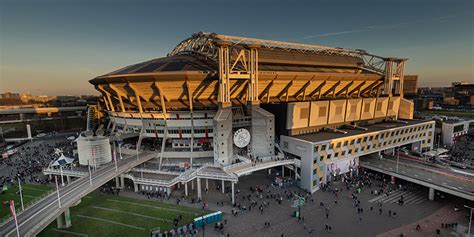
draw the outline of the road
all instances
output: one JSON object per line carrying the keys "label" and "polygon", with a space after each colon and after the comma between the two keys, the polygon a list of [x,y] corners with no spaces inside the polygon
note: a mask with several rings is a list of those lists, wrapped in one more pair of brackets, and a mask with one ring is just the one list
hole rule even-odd
{"label": "road", "polygon": [[469,200],[474,200],[474,180],[454,175],[450,172],[444,172],[429,166],[418,164],[415,165],[411,162],[401,159],[399,161],[398,173],[396,166],[396,161],[388,159],[380,159],[374,156],[360,157],[360,165],[363,167],[391,175],[398,176],[402,179],[412,182],[414,182],[427,187],[433,186],[434,189],[447,192],[451,194],[465,198]]}
{"label": "road", "polygon": [[[67,209],[75,204],[83,197],[109,181],[116,176],[129,170],[137,165],[156,157],[156,153],[150,152],[142,152],[137,161],[137,156],[127,156],[123,159],[118,161],[116,170],[115,164],[111,163],[92,173],[91,177],[92,181],[91,185],[89,176],[77,179],[68,185],[59,190],[61,209],[59,205],[56,191],[52,193],[38,202],[28,207],[22,212],[17,214],[20,236],[34,236],[38,233]],[[0,236],[17,236],[15,224],[13,220],[8,221],[0,226]]]}

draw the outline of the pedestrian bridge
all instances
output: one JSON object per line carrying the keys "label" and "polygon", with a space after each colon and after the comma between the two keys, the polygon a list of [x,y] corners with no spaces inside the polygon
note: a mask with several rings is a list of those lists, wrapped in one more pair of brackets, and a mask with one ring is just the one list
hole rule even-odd
{"label": "pedestrian bridge", "polygon": [[[75,180],[68,185],[59,189],[59,201],[57,192],[52,193],[35,203],[30,205],[23,211],[18,211],[17,217],[19,228],[19,236],[36,236],[48,225],[64,212],[69,212],[69,207],[74,206],[80,199],[98,188],[120,174],[130,171],[134,167],[156,157],[156,153],[146,152],[142,152],[140,157],[134,156],[128,156],[123,159],[118,161],[116,166],[113,162],[93,172],[89,175],[83,176]],[[0,236],[10,237],[17,236],[14,219],[10,218],[0,224]]]}
{"label": "pedestrian bridge", "polygon": [[430,200],[434,199],[434,192],[436,190],[456,196],[472,201],[474,201],[474,180],[469,177],[464,177],[447,173],[432,169],[428,167],[406,163],[401,158],[397,166],[397,162],[389,159],[382,159],[374,157],[364,157],[360,159],[360,166],[378,172],[382,173],[417,184],[430,188],[429,198]]}

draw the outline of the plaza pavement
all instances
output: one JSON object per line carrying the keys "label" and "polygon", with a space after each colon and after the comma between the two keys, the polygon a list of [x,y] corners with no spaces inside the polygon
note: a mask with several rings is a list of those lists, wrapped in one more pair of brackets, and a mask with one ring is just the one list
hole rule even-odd
{"label": "plaza pavement", "polygon": [[[222,182],[214,181],[209,181],[209,190],[207,194],[203,189],[203,199],[211,210],[218,210],[222,211],[227,222],[224,229],[224,236],[328,236],[346,236],[357,237],[376,236],[387,237],[396,236],[403,232],[407,236],[424,236],[435,233],[436,228],[440,228],[440,222],[450,222],[459,219],[459,215],[465,214],[464,210],[450,214],[453,203],[452,199],[418,202],[401,206],[395,203],[382,203],[383,212],[380,216],[376,203],[368,202],[376,197],[369,191],[377,189],[377,187],[365,188],[358,196],[361,201],[361,206],[364,210],[360,220],[356,210],[350,197],[351,191],[344,190],[339,193],[337,205],[334,201],[335,197],[331,192],[318,191],[311,196],[314,200],[308,199],[307,203],[302,207],[302,214],[305,222],[299,222],[290,214],[297,209],[291,207],[294,199],[288,200],[284,194],[285,190],[298,191],[296,187],[284,189],[269,187],[265,186],[273,181],[274,175],[268,175],[266,171],[260,171],[248,176],[241,177],[235,189],[240,191],[236,197],[236,203],[247,207],[247,211],[241,212],[236,216],[231,215],[232,208],[229,193],[223,194],[215,188]],[[263,200],[253,194],[252,199],[260,204],[264,201],[269,202],[269,207],[264,208],[263,215],[259,212],[258,207],[253,207],[251,211],[248,210],[249,201],[242,201],[242,196],[251,193],[248,187],[258,185],[264,187]],[[273,193],[281,193],[284,197],[282,204],[278,204],[272,199],[265,199],[265,193],[269,190]],[[190,204],[191,197],[196,197],[196,190],[192,191],[188,183],[189,197],[182,201],[180,205],[185,205],[197,207],[202,207],[202,203]],[[222,236],[221,232],[214,230],[213,225],[205,228],[205,236]],[[172,198],[168,201],[176,204],[176,198],[181,196],[185,189],[181,185],[181,189],[173,191]],[[126,190],[122,195],[145,198],[147,197]],[[325,218],[326,208],[318,206],[321,201],[329,208],[329,219]],[[423,193],[428,199],[428,189],[420,188],[412,192]],[[416,224],[422,222],[422,232],[414,232]],[[325,231],[325,224],[331,225],[332,229],[331,234]],[[451,236],[451,230],[443,230],[442,236]],[[397,217],[389,217],[388,210],[397,213]],[[270,227],[265,227],[265,222],[271,222]],[[216,202],[224,202],[224,206],[217,205]],[[370,211],[370,205],[375,209]]]}

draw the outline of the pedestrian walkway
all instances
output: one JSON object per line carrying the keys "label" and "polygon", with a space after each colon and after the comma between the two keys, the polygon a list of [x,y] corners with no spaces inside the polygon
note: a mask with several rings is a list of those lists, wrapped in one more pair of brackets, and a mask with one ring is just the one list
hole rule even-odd
{"label": "pedestrian walkway", "polygon": [[369,203],[396,203],[400,200],[402,195],[403,195],[404,199],[404,205],[408,205],[413,204],[418,205],[428,200],[428,196],[426,192],[424,191],[419,190],[415,191],[403,191],[397,190],[392,192],[391,191],[390,195],[382,194],[370,200],[369,199]]}
{"label": "pedestrian walkway", "polygon": [[[454,211],[454,205],[446,205],[434,213],[420,220],[413,223],[396,228],[391,230],[384,233],[378,234],[377,237],[398,237],[402,232],[404,236],[411,237],[439,236],[435,234],[436,229],[441,229],[441,223],[450,223],[454,222],[462,216],[462,212]],[[443,231],[444,234],[440,236],[448,236],[448,232],[451,237],[451,230]],[[420,231],[416,231],[416,225],[419,224],[421,228]]]}

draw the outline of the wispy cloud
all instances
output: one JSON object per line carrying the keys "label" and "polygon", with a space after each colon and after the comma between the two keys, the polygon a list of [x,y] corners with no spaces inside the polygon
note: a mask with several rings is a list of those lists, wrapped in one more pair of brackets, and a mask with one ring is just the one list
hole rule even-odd
{"label": "wispy cloud", "polygon": [[[299,40],[305,40],[317,38],[321,38],[334,36],[350,34],[366,32],[389,29],[394,29],[415,24],[416,23],[420,23],[438,21],[443,22],[449,19],[459,17],[465,15],[465,13],[461,13],[463,14],[458,14],[448,15],[440,17],[425,19],[416,20],[408,22],[403,22],[395,24],[375,25],[366,26],[361,28],[349,30],[340,31],[324,33],[320,34],[309,35],[299,38]],[[474,11],[472,11],[468,14],[473,14]]]}

